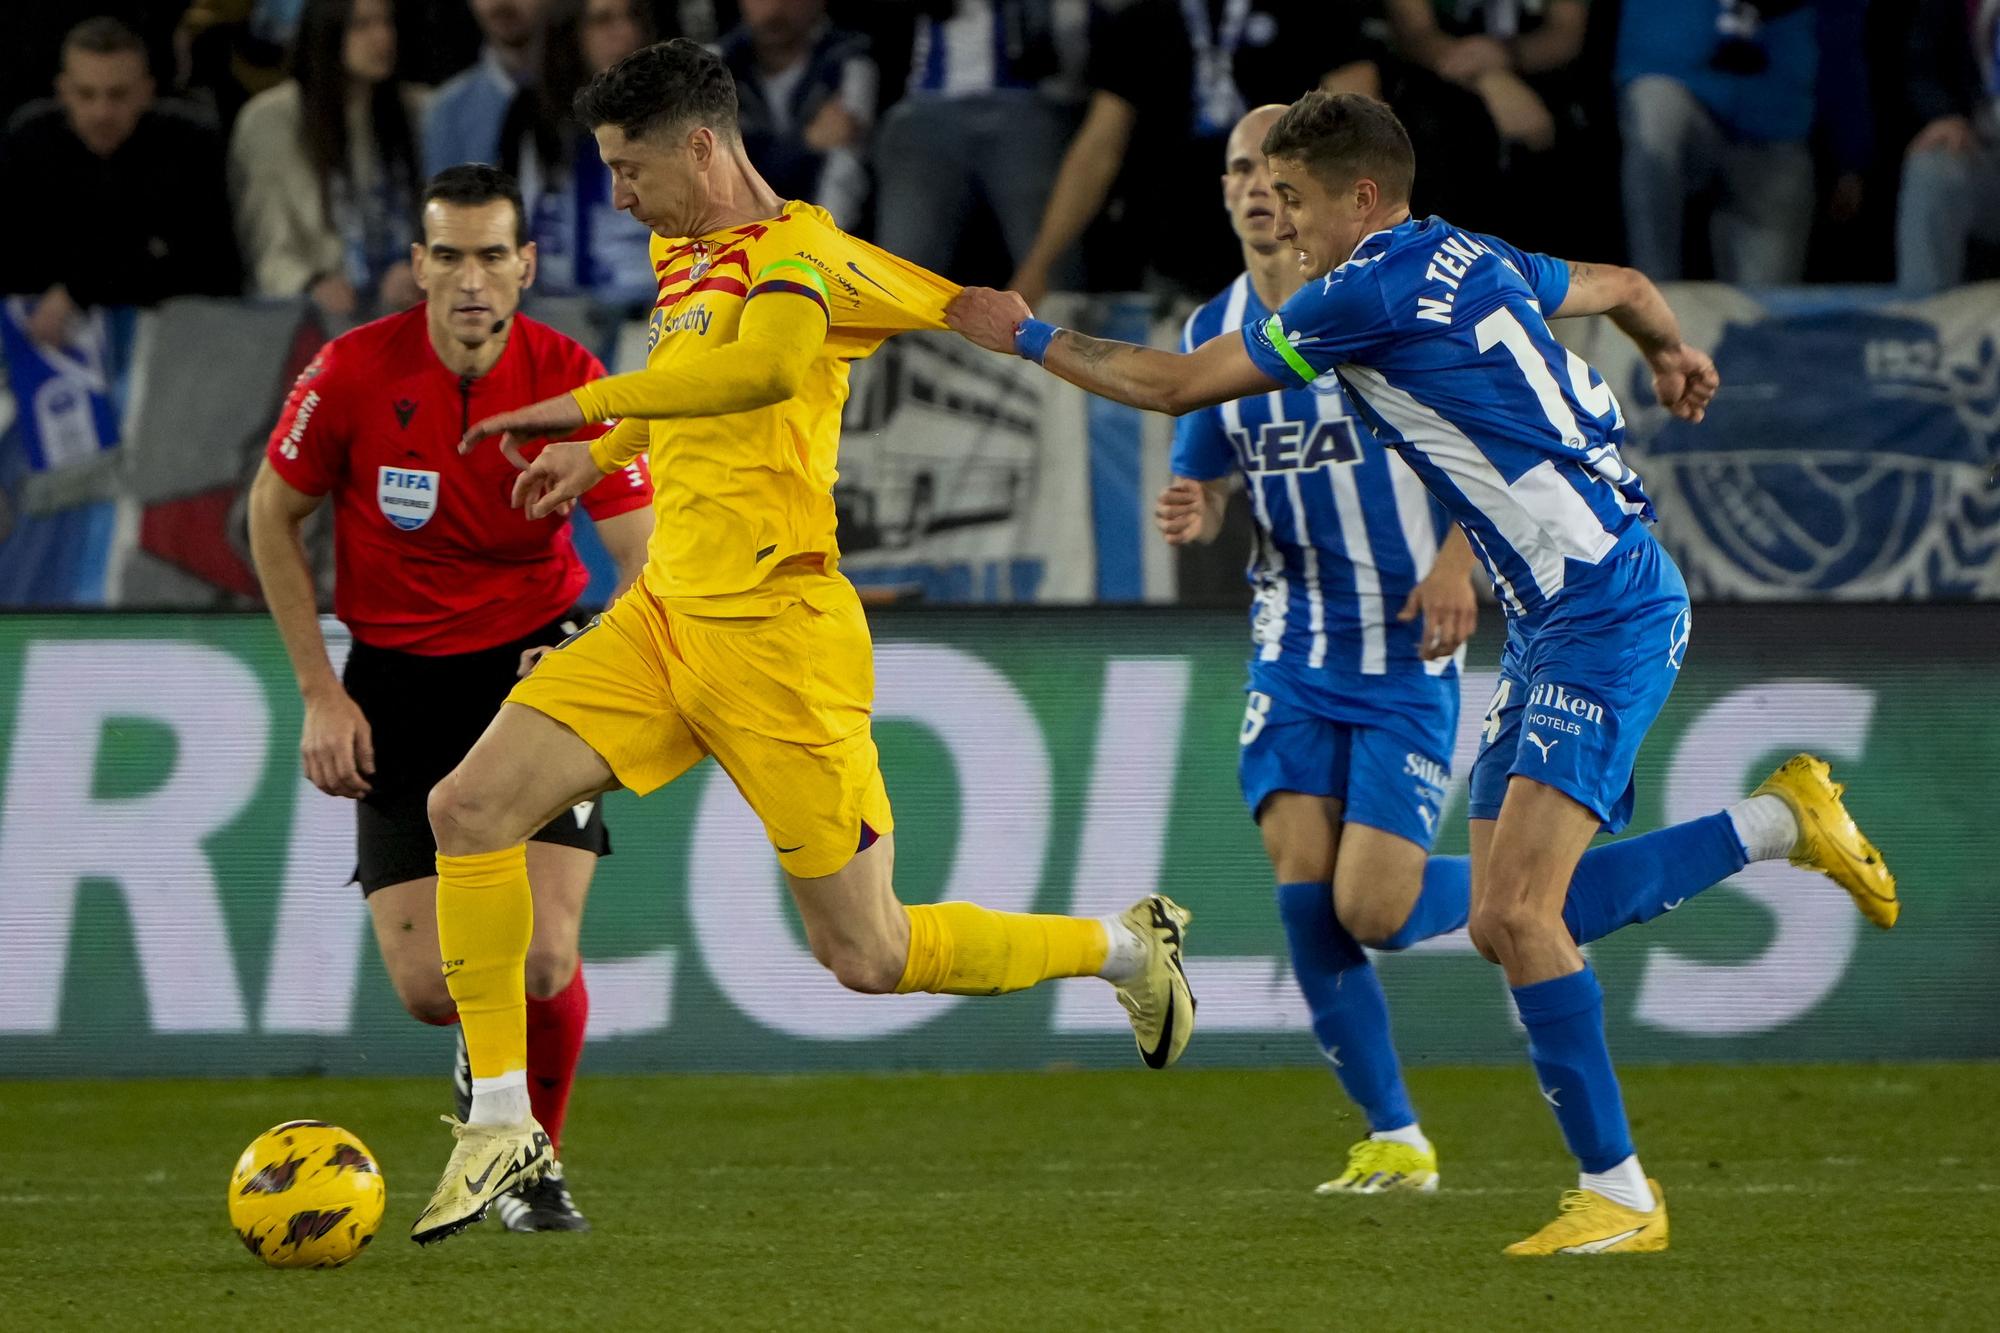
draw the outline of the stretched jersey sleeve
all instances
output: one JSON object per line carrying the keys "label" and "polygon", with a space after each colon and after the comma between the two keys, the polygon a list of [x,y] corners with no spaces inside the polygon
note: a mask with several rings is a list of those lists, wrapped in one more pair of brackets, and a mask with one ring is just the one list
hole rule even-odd
{"label": "stretched jersey sleeve", "polygon": [[[823,282],[828,319],[833,329],[852,336],[880,339],[905,331],[945,329],[944,308],[960,289],[958,285],[877,247],[829,227],[821,227],[797,253],[767,265],[754,276],[758,285],[788,276],[802,280],[815,273]],[[779,265],[795,265],[788,275]]]}
{"label": "stretched jersey sleeve", "polygon": [[[1170,468],[1175,476],[1206,481],[1227,477],[1235,466],[1235,457],[1223,426],[1220,408],[1207,408],[1181,415],[1176,424]],[[1195,316],[1191,316],[1183,328],[1180,351],[1189,353],[1195,350],[1194,334]]]}
{"label": "stretched jersey sleeve", "polygon": [[1524,251],[1493,235],[1475,234],[1474,239],[1516,271],[1533,291],[1545,317],[1551,316],[1566,298],[1570,284],[1570,269],[1566,261],[1544,253]]}
{"label": "stretched jersey sleeve", "polygon": [[1308,282],[1276,313],[1263,320],[1243,325],[1242,336],[1251,359],[1260,369],[1286,387],[1304,387],[1345,362],[1366,361],[1370,352],[1384,345],[1392,326],[1373,263],[1346,265],[1318,281]]}
{"label": "stretched jersey sleeve", "polygon": [[347,473],[349,439],[340,396],[344,391],[339,343],[327,343],[297,378],[287,396],[266,447],[266,458],[279,477],[301,493],[320,497],[334,490]]}

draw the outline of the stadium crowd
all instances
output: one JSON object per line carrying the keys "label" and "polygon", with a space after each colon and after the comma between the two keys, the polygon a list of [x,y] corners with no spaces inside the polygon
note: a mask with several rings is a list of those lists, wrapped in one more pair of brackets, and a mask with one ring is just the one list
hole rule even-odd
{"label": "stadium crowd", "polygon": [[79,308],[199,293],[311,298],[337,321],[410,304],[413,203],[429,173],[462,161],[498,162],[522,179],[541,256],[540,290],[623,304],[651,299],[644,229],[611,207],[607,180],[569,108],[581,82],[647,42],[678,35],[713,44],[738,78],[748,149],[781,194],[824,204],[843,226],[963,282],[1008,283],[1034,300],[1051,288],[1205,295],[1230,276],[1226,217],[1208,206],[1225,134],[1245,109],[1319,86],[1381,95],[1408,124],[1426,170],[1416,208],[1577,257],[1626,260],[1659,279],[1714,277],[1747,285],[1888,280],[1922,296],[1991,270],[2000,233],[2000,0],[1203,0],[46,0],[12,15],[0,65],[0,292],[27,298],[32,335],[56,343]]}

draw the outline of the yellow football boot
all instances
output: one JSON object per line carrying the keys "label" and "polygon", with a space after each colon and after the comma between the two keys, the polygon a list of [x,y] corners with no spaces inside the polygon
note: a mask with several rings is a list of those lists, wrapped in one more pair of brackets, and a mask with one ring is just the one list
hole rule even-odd
{"label": "yellow football boot", "polygon": [[1649,1213],[1632,1210],[1592,1190],[1575,1189],[1564,1192],[1559,1217],[1530,1237],[1506,1247],[1504,1254],[1520,1256],[1658,1252],[1668,1249],[1668,1217],[1662,1189],[1656,1180],[1648,1180],[1656,1204]]}
{"label": "yellow football boot", "polygon": [[1783,763],[1752,795],[1773,795],[1784,801],[1796,818],[1801,834],[1790,858],[1793,865],[1822,872],[1847,891],[1868,921],[1885,930],[1895,925],[1900,911],[1896,882],[1875,846],[1863,835],[1842,802],[1844,785],[1831,781],[1829,766],[1816,756],[1801,753]]}
{"label": "yellow football boot", "polygon": [[1118,1000],[1127,1011],[1143,1061],[1151,1068],[1163,1069],[1176,1061],[1186,1046],[1194,1027],[1196,1004],[1183,970],[1182,947],[1186,927],[1193,915],[1164,895],[1154,894],[1144,898],[1120,915],[1123,923],[1147,946],[1147,958],[1138,973],[1115,987]]}
{"label": "yellow football boot", "polygon": [[426,1208],[412,1227],[411,1239],[422,1246],[447,1238],[480,1221],[493,1203],[513,1189],[541,1179],[555,1162],[548,1135],[532,1116],[516,1125],[466,1124],[451,1116],[440,1117],[451,1126],[456,1142],[448,1165]]}
{"label": "yellow football boot", "polygon": [[1337,1195],[1371,1195],[1394,1191],[1435,1192],[1439,1184],[1436,1149],[1420,1150],[1400,1141],[1367,1138],[1351,1146],[1345,1171],[1340,1176],[1316,1186],[1315,1194],[1323,1197]]}

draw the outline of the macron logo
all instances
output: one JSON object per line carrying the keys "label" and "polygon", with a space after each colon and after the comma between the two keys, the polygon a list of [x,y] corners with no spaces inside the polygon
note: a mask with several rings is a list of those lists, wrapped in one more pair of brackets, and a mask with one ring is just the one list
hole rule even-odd
{"label": "macron logo", "polygon": [[1561,685],[1543,683],[1534,686],[1527,701],[1529,707],[1544,708],[1594,723],[1602,723],[1604,715],[1602,706],[1581,697],[1569,695]]}

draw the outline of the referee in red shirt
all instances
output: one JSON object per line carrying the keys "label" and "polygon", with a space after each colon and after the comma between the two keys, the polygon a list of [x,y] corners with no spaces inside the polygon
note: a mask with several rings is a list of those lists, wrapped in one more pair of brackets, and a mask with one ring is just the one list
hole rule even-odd
{"label": "referee in red shirt", "polygon": [[[357,800],[358,872],[386,968],[406,1009],[425,1023],[452,1025],[457,1016],[437,961],[435,846],[425,807],[429,789],[463,758],[537,655],[576,629],[571,610],[589,579],[562,516],[533,520],[509,504],[516,469],[496,451],[457,452],[468,423],[533,403],[606,373],[596,357],[571,339],[516,312],[537,263],[515,181],[492,167],[466,164],[437,174],[422,196],[423,238],[411,255],[426,304],[350,331],[326,345],[291,389],[250,495],[252,556],[306,705],[301,749],[307,777],[324,792]],[[580,918],[597,857],[610,851],[600,807],[595,801],[566,812],[535,835],[528,848],[535,930],[524,969],[528,1004],[528,1084],[535,1115],[557,1145],[589,1007],[577,949]],[[620,592],[640,573],[652,527],[650,482],[642,462],[607,476],[581,501],[618,566]],[[300,528],[329,495],[333,504],[336,614],[353,634],[343,679],[335,678],[325,649]],[[497,1211],[511,1231],[587,1229],[558,1171],[502,1200]],[[461,1048],[460,1116],[471,1093]]]}

